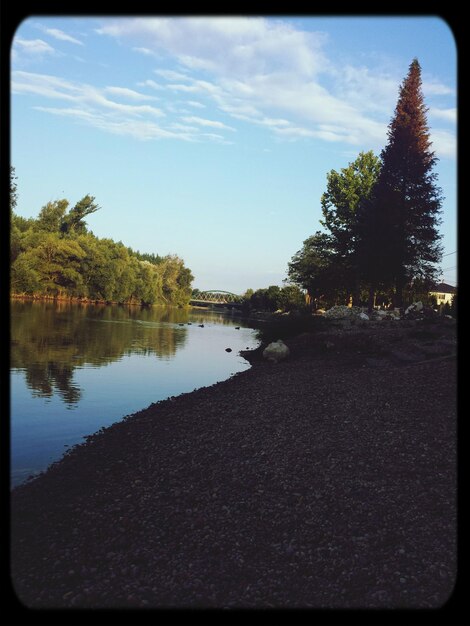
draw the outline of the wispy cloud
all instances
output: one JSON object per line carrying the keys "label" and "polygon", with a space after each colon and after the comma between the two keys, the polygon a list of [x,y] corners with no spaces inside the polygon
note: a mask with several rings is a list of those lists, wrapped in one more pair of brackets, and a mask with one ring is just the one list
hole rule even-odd
{"label": "wispy cloud", "polygon": [[187,75],[180,72],[175,71],[166,69],[157,69],[153,72],[164,78],[171,81],[188,80],[189,78]]}
{"label": "wispy cloud", "polygon": [[236,129],[221,122],[202,118],[195,116],[189,116],[181,118],[186,122],[189,123],[194,123],[203,126],[211,127],[226,130],[235,131]]}
{"label": "wispy cloud", "polygon": [[83,46],[83,42],[59,29],[55,28],[48,28],[40,24],[36,24],[36,27],[43,31],[45,33],[49,35],[58,40],[67,42]]}
{"label": "wispy cloud", "polygon": [[[284,20],[246,17],[164,18],[109,19],[96,32],[139,46],[157,58],[173,58],[176,66],[186,68],[186,73],[166,68],[154,70],[167,83],[158,84],[158,88],[181,94],[200,94],[211,100],[219,110],[237,120],[264,126],[281,139],[314,138],[329,142],[344,142],[362,148],[379,150],[386,140],[387,126],[393,113],[403,75],[395,74],[397,68],[389,64],[372,67],[350,64],[342,65],[333,63],[325,53],[328,34],[303,30]],[[427,76],[423,86],[425,96],[453,96],[453,90],[435,77]],[[449,109],[438,108],[449,112],[434,115],[440,120],[447,121],[452,117]],[[266,120],[284,119],[284,125]],[[448,145],[442,140],[440,146]]]}
{"label": "wispy cloud", "polygon": [[105,87],[105,91],[115,96],[121,97],[133,100],[154,100],[155,97],[140,93],[134,90],[128,88],[122,87],[113,86]]}
{"label": "wispy cloud", "polygon": [[141,87],[150,87],[155,90],[163,90],[164,88],[163,86],[157,83],[151,79],[146,79],[148,80],[138,82],[137,85]]}
{"label": "wispy cloud", "polygon": [[62,108],[35,106],[34,109],[64,117],[68,117],[85,123],[106,132],[118,135],[126,136],[130,136],[136,139],[146,141],[154,139],[175,139],[191,141],[194,139],[187,133],[177,133],[167,130],[152,122],[147,120],[141,120],[116,118],[99,111],[84,110],[79,108]]}
{"label": "wispy cloud", "polygon": [[34,103],[33,109],[50,114],[63,117],[92,126],[102,131],[124,136],[130,136],[140,140],[173,139],[193,142],[208,141],[218,143],[229,143],[222,134],[207,133],[204,128],[208,126],[222,130],[233,130],[222,123],[201,118],[190,118],[191,123],[184,125],[173,120],[166,121],[167,114],[159,108],[146,104],[130,104],[126,102],[118,102],[115,98],[136,101],[154,98],[128,88],[117,86],[107,86],[100,89],[90,84],[68,81],[56,76],[16,70],[12,76],[12,93],[34,96],[51,100],[66,101],[66,106],[46,106]]}
{"label": "wispy cloud", "polygon": [[[50,98],[77,102],[83,105],[102,108],[133,115],[149,114],[156,117],[161,117],[165,115],[161,109],[148,105],[131,105],[117,102],[105,96],[106,90],[118,90],[122,96],[122,88],[105,88],[101,90],[91,85],[83,83],[76,83],[53,76],[22,71],[14,71],[12,75],[12,89],[13,93],[33,94]],[[128,90],[124,92],[129,96]]]}
{"label": "wispy cloud", "polygon": [[455,95],[455,90],[440,82],[434,79],[423,80],[423,91],[426,95],[431,96],[433,95],[438,96]]}
{"label": "wispy cloud", "polygon": [[17,37],[14,40],[14,46],[22,52],[31,55],[38,56],[42,56],[46,54],[55,54],[55,49],[46,42],[41,39],[24,39]]}
{"label": "wispy cloud", "polygon": [[197,101],[190,100],[186,103],[190,106],[196,108],[206,108],[206,105],[201,103]]}
{"label": "wispy cloud", "polygon": [[[98,87],[63,81],[56,77],[44,75],[40,78],[16,76],[15,93],[33,93],[45,97],[80,102],[81,106],[103,110],[124,116],[153,118],[169,116],[168,123],[184,125],[200,129],[209,128],[232,132],[247,125],[263,127],[277,139],[289,141],[310,139],[347,144],[362,149],[380,150],[386,141],[387,126],[392,116],[403,76],[394,64],[358,65],[333,63],[326,53],[328,37],[325,33],[303,30],[301,26],[279,19],[232,17],[164,17],[146,18],[108,18],[94,31],[101,35],[116,38],[140,54],[151,57],[164,67],[152,68],[150,78],[135,83],[142,91],[123,86]],[[455,132],[447,125],[456,121],[455,90],[433,75],[426,75],[423,84],[424,96],[431,99],[429,116],[436,126],[433,130],[438,157],[456,153],[451,147],[451,137],[455,146]],[[17,45],[30,50],[30,57],[52,54],[54,49],[44,41],[19,39]],[[42,29],[58,39],[72,36],[57,29]],[[189,110],[180,108],[183,102],[187,107],[206,110],[203,117],[193,116]],[[162,108],[142,103],[158,99]],[[147,94],[148,90],[158,93],[158,97]],[[233,119],[233,126],[225,122]]]}
{"label": "wispy cloud", "polygon": [[456,123],[457,119],[457,108],[441,109],[435,107],[431,107],[428,114],[432,117],[452,123]]}
{"label": "wispy cloud", "polygon": [[455,159],[457,155],[457,143],[455,135],[445,130],[437,129],[431,131],[432,148],[436,153],[438,157],[447,157],[453,159]]}

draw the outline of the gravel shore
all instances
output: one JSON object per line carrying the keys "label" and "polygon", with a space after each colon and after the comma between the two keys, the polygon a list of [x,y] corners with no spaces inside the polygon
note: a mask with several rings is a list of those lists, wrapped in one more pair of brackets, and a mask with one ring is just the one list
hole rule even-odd
{"label": "gravel shore", "polygon": [[264,362],[259,351],[249,356],[254,367],[221,383],[159,402],[91,436],[37,478],[13,490],[11,500],[11,575],[18,598],[28,607],[139,607],[426,608],[440,607],[450,597],[456,578],[456,325],[445,320],[432,324],[396,322],[333,329],[285,341],[292,352],[288,360],[276,364]]}

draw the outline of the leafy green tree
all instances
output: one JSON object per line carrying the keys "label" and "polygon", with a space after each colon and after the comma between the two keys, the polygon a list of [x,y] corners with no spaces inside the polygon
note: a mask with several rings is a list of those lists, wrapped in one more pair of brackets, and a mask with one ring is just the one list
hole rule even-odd
{"label": "leafy green tree", "polygon": [[337,287],[341,287],[352,295],[354,305],[358,303],[360,282],[357,254],[358,230],[358,210],[360,205],[369,198],[379,175],[381,164],[380,159],[370,151],[360,153],[356,160],[338,172],[332,169],[327,175],[327,189],[321,198],[323,218],[320,222],[327,230],[330,237],[329,242],[329,247],[334,259],[337,283]]}
{"label": "leafy green tree", "polygon": [[36,222],[36,228],[50,232],[59,233],[68,207],[70,203],[65,199],[60,199],[62,200],[51,201],[42,207]]}
{"label": "leafy green tree", "polygon": [[287,274],[290,281],[296,285],[306,290],[311,303],[317,306],[323,301],[335,298],[343,281],[340,271],[340,265],[335,262],[335,252],[331,236],[318,230],[316,233],[305,240],[302,249],[297,252],[288,264],[288,270]]}
{"label": "leafy green tree", "polygon": [[361,261],[362,273],[371,285],[371,299],[379,281],[394,287],[394,304],[398,307],[403,307],[403,296],[405,285],[417,277],[431,281],[436,278],[436,265],[441,259],[442,251],[439,241],[441,237],[437,230],[442,201],[441,191],[436,185],[437,175],[432,171],[437,159],[432,151],[421,84],[421,70],[418,60],[414,59],[409,68],[408,74],[402,83],[395,112],[388,129],[388,144],[381,152],[382,167],[371,201],[364,204],[363,225],[361,240]]}
{"label": "leafy green tree", "polygon": [[306,303],[305,298],[304,292],[296,285],[287,285],[281,288],[281,308],[285,311],[297,311],[304,308]]}
{"label": "leafy green tree", "polygon": [[163,275],[163,282],[162,297],[166,303],[181,306],[187,304],[192,294],[191,285],[193,278],[191,271],[184,266],[184,261],[176,255],[167,255],[160,264]]}
{"label": "leafy green tree", "polygon": [[40,279],[44,293],[59,295],[67,293],[71,295],[78,295],[82,281],[80,270],[80,263],[86,254],[75,240],[65,240],[50,232],[42,240],[38,246],[27,250],[24,255],[33,262]]}
{"label": "leafy green tree", "polygon": [[78,233],[82,233],[86,232],[86,224],[84,220],[85,217],[97,211],[100,207],[94,202],[95,198],[87,194],[70,210],[68,214],[63,217],[60,228],[62,233],[69,234],[73,232]]}
{"label": "leafy green tree", "polygon": [[17,191],[17,184],[16,182],[17,178],[15,168],[12,166],[10,166],[10,212],[13,212],[17,205],[18,194]]}
{"label": "leafy green tree", "polygon": [[35,267],[35,260],[33,255],[29,254],[22,254],[15,259],[11,265],[10,272],[10,288],[13,293],[27,295],[32,295],[40,290],[41,286],[41,278]]}

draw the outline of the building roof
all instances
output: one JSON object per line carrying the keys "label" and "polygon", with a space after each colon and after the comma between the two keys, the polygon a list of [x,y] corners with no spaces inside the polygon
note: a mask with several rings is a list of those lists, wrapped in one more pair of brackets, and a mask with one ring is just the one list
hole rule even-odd
{"label": "building roof", "polygon": [[430,291],[430,293],[448,293],[453,294],[456,292],[456,288],[453,286],[442,282],[434,286]]}

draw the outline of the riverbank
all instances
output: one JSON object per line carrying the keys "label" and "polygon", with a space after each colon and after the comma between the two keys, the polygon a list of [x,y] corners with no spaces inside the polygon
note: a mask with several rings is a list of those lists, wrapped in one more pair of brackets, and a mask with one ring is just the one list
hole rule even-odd
{"label": "riverbank", "polygon": [[289,360],[275,364],[264,362],[259,350],[247,355],[254,366],[226,381],[155,404],[88,438],[42,475],[12,492],[12,579],[19,598],[29,607],[271,607],[394,608],[439,607],[452,593],[456,572],[456,324],[442,320],[432,324],[405,322],[354,327],[332,326],[329,330],[286,340],[291,352]]}

